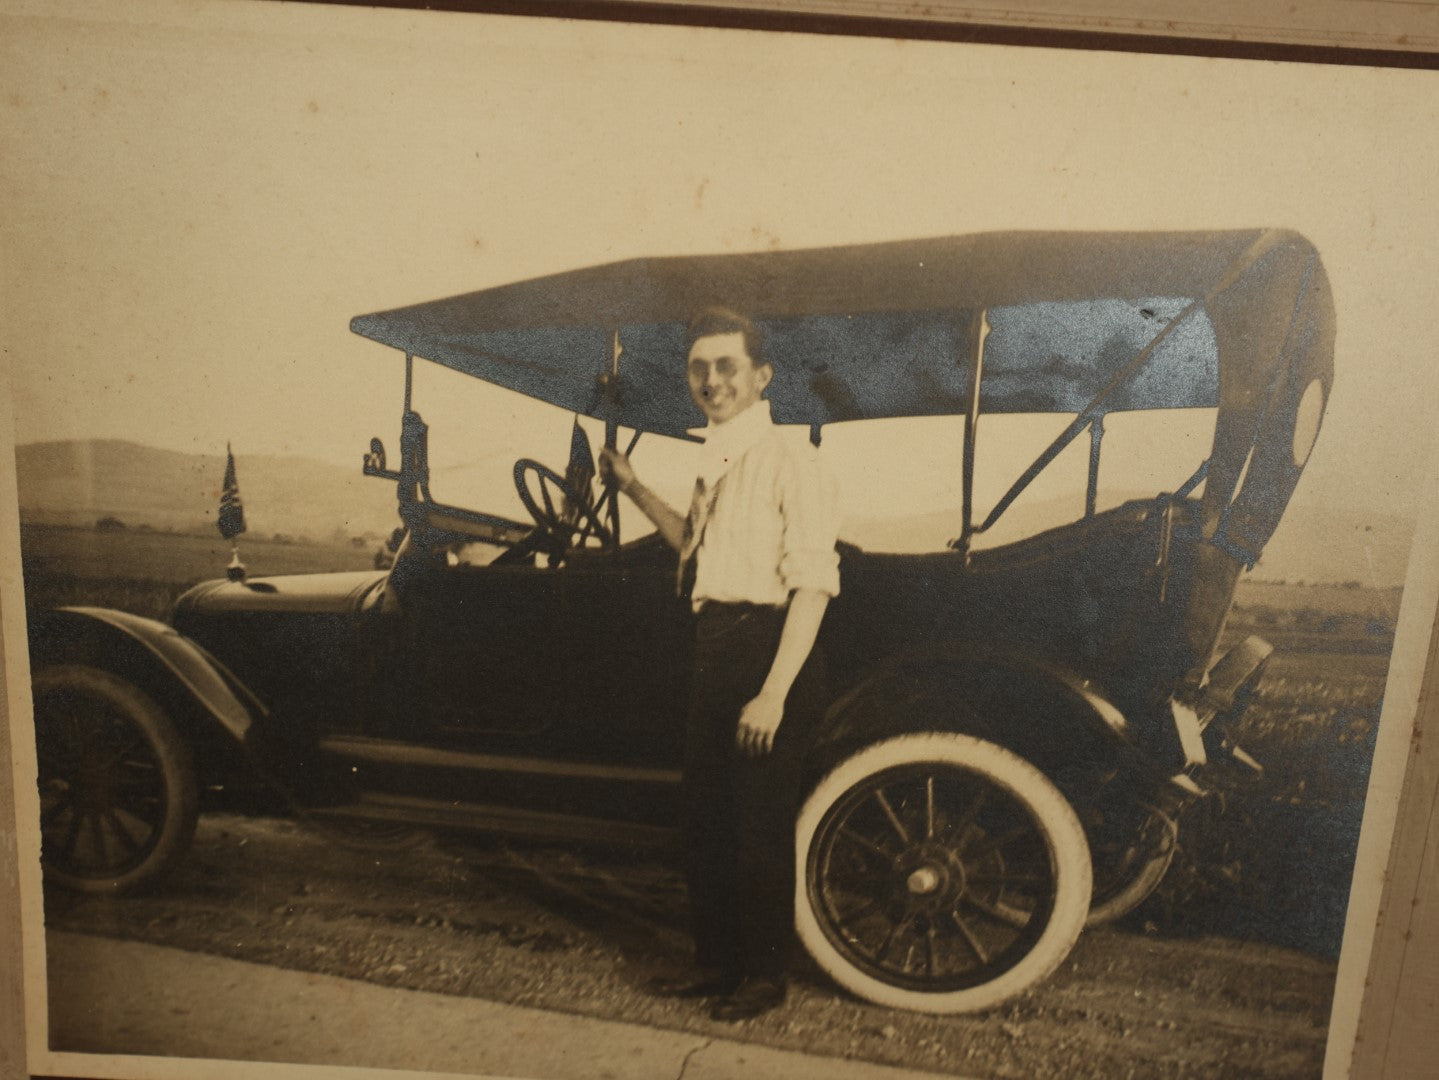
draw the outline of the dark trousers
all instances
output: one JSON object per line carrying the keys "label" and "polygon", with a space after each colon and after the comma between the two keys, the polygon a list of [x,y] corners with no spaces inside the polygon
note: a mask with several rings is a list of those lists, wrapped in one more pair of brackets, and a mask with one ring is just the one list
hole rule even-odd
{"label": "dark trousers", "polygon": [[735,743],[740,710],[758,694],[774,659],[786,613],[785,609],[743,604],[706,604],[697,616],[695,659],[684,763],[684,858],[697,963],[739,975],[781,976],[786,969],[793,924],[794,870],[794,829],[805,750],[823,708],[824,672],[818,649],[814,649],[787,697],[784,716],[770,753],[753,759],[738,751]]}

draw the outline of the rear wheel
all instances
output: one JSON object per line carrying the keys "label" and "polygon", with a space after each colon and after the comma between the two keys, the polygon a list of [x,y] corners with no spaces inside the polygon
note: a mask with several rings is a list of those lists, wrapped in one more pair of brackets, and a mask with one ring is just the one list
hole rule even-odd
{"label": "rear wheel", "polygon": [[1093,892],[1087,926],[1097,926],[1113,922],[1131,913],[1154,892],[1170,867],[1177,848],[1177,824],[1170,816],[1153,807],[1135,805],[1122,815],[1107,814],[1100,825],[1090,830],[1089,839],[1093,862]]}
{"label": "rear wheel", "polygon": [[49,881],[89,893],[117,894],[142,888],[163,874],[188,848],[197,821],[197,782],[192,756],[170,719],[139,688],[107,671],[81,665],[62,665],[39,670],[33,680],[43,868]]}
{"label": "rear wheel", "polygon": [[834,980],[861,997],[888,1006],[943,1014],[990,1008],[1045,978],[1065,959],[1083,927],[1090,902],[1091,870],[1084,832],[1068,801],[1039,770],[1003,747],[962,734],[926,733],[895,737],[868,747],[842,762],[820,782],[799,813],[796,852],[803,872],[796,891],[797,931],[807,950]]}

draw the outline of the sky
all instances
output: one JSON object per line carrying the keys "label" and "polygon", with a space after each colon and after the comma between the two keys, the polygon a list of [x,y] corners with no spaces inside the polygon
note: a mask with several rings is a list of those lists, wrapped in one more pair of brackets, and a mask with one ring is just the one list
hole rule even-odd
{"label": "sky", "polygon": [[[1296,228],[1313,240],[1328,266],[1338,309],[1337,380],[1328,415],[1297,500],[1405,515],[1428,493],[1439,351],[1433,297],[1439,269],[1439,104],[1434,73],[464,15],[241,3],[82,4],[0,0],[2,321],[18,441],[105,437],[194,452],[297,454],[356,465],[372,434],[395,448],[403,382],[400,356],[347,330],[352,315],[626,257],[792,248],[1005,229]],[[462,502],[505,484],[515,456],[563,462],[570,419],[516,396],[431,369],[420,373],[415,400],[434,430],[436,462]],[[929,421],[826,436],[846,490],[877,513],[920,512],[958,497],[958,421]],[[1141,464],[1187,461],[1201,434],[1157,424],[1133,438]],[[654,449],[650,457],[683,499],[686,452]],[[1043,442],[1049,421],[1013,438]]]}

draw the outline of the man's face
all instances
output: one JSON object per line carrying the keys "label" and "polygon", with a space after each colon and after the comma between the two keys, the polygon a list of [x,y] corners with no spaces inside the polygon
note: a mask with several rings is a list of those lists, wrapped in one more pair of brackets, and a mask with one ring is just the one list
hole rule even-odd
{"label": "man's face", "polygon": [[707,335],[697,339],[690,348],[687,367],[688,381],[692,397],[711,424],[721,424],[738,415],[758,401],[772,378],[772,369],[766,364],[756,367],[745,346],[743,333],[738,332]]}

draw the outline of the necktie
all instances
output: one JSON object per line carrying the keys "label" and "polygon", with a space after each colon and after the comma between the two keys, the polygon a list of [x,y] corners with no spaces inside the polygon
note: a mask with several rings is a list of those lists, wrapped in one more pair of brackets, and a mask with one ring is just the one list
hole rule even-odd
{"label": "necktie", "polygon": [[[687,573],[703,538],[706,523],[713,510],[720,485],[718,481],[711,489],[702,478],[697,478],[682,536],[682,544],[676,574],[676,594],[683,597],[687,592]],[[689,574],[689,585],[693,583],[693,575]]]}

